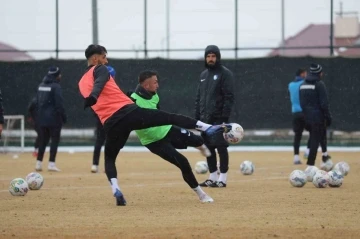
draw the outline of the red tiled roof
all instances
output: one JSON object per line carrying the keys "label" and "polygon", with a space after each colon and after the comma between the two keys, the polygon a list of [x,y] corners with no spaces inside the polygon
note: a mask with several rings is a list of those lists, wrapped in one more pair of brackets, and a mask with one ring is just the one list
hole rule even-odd
{"label": "red tiled roof", "polygon": [[0,50],[9,50],[5,52],[0,51],[0,61],[25,61],[34,60],[34,58],[27,54],[27,53],[19,51],[19,50],[9,45],[0,42]]}
{"label": "red tiled roof", "polygon": [[[330,24],[311,24],[305,28],[293,37],[288,38],[285,42],[285,47],[301,47],[305,46],[312,47],[316,46],[323,47],[328,47],[330,44]],[[326,57],[330,55],[330,48],[314,48],[312,49],[288,49],[284,50],[278,49],[273,50],[269,55],[270,56],[282,55],[283,56],[320,56]],[[352,46],[359,37],[355,38],[334,38],[334,46]],[[343,52],[336,50],[336,53],[341,56],[357,54],[360,50],[359,48],[349,48],[348,50]]]}

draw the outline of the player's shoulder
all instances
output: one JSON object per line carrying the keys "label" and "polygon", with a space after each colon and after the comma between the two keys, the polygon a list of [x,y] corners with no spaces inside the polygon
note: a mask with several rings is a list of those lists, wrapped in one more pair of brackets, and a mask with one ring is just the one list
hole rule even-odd
{"label": "player's shoulder", "polygon": [[208,70],[209,69],[206,69],[202,71],[200,75],[200,77],[201,77],[207,74]]}

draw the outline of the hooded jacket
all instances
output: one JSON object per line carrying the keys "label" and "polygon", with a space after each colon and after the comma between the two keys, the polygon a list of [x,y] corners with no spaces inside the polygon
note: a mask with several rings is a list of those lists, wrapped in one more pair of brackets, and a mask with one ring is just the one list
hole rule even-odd
{"label": "hooded jacket", "polygon": [[[202,121],[210,124],[228,122],[234,103],[234,81],[232,72],[221,64],[221,56],[219,48],[214,45],[210,45],[205,50],[205,63],[206,69],[200,75],[195,104],[195,118]],[[206,62],[206,56],[210,53],[214,53],[216,56],[216,64],[213,66],[209,66]]]}
{"label": "hooded jacket", "polygon": [[326,88],[324,82],[320,80],[320,76],[317,74],[309,74],[306,78],[304,82],[300,87],[300,104],[304,114],[306,122],[310,124],[321,124],[325,123],[328,127],[331,123],[332,119],[331,114],[329,109],[329,105],[327,93]]}
{"label": "hooded jacket", "polygon": [[66,117],[65,110],[63,104],[63,100],[61,87],[58,80],[52,75],[48,75],[44,77],[44,78],[41,84],[39,85],[37,93],[37,99],[36,105],[37,109],[37,117],[36,117],[38,125],[44,127],[61,127],[66,121]]}

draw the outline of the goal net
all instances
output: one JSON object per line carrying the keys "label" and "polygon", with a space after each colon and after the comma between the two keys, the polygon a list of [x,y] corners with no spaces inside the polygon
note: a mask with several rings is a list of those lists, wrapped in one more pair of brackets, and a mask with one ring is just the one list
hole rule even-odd
{"label": "goal net", "polygon": [[25,116],[23,115],[5,115],[4,118],[5,123],[4,121],[2,136],[1,140],[2,142],[0,152],[4,153],[13,152],[24,152],[25,146]]}

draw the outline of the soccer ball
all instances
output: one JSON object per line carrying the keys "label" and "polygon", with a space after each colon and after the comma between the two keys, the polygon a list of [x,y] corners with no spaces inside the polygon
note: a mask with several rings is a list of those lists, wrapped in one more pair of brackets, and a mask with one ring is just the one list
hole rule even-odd
{"label": "soccer ball", "polygon": [[340,187],[342,185],[344,177],[339,171],[330,171],[329,173],[328,171],[329,179],[329,186],[332,187]]}
{"label": "soccer ball", "polygon": [[206,174],[208,171],[208,166],[206,161],[198,161],[195,166],[195,172],[199,174]]}
{"label": "soccer ball", "polygon": [[294,170],[290,175],[289,177],[289,181],[292,186],[297,187],[302,187],[306,184],[307,180],[307,176],[306,175],[303,171],[299,170]]}
{"label": "soccer ball", "polygon": [[32,172],[26,176],[26,181],[29,187],[29,189],[34,190],[38,190],[43,186],[44,180],[41,174],[34,172]]}
{"label": "soccer ball", "polygon": [[328,172],[332,169],[334,165],[331,159],[328,159],[325,163],[323,162],[320,163],[320,169],[325,171]]}
{"label": "soccer ball", "polygon": [[329,182],[329,176],[326,171],[320,170],[318,170],[315,174],[313,178],[313,183],[315,187],[320,188],[324,188],[328,186]]}
{"label": "soccer ball", "polygon": [[345,176],[349,173],[350,169],[350,167],[348,163],[342,161],[342,162],[337,163],[334,168],[334,170],[338,171],[344,176]]}
{"label": "soccer ball", "polygon": [[223,134],[225,140],[230,144],[236,144],[240,142],[244,136],[244,131],[241,125],[240,125],[236,123],[230,123],[231,127],[231,130],[228,132]]}
{"label": "soccer ball", "polygon": [[251,161],[245,161],[243,162],[242,162],[240,166],[240,171],[241,169],[242,174],[246,175],[250,175],[254,173],[255,167]]}
{"label": "soccer ball", "polygon": [[315,166],[308,166],[305,170],[304,172],[307,177],[307,181],[310,182],[314,181],[313,180],[313,178],[315,174],[319,169]]}
{"label": "soccer ball", "polygon": [[15,178],[10,182],[9,191],[13,196],[25,196],[27,194],[28,190],[28,185],[26,181],[24,179],[20,178]]}

